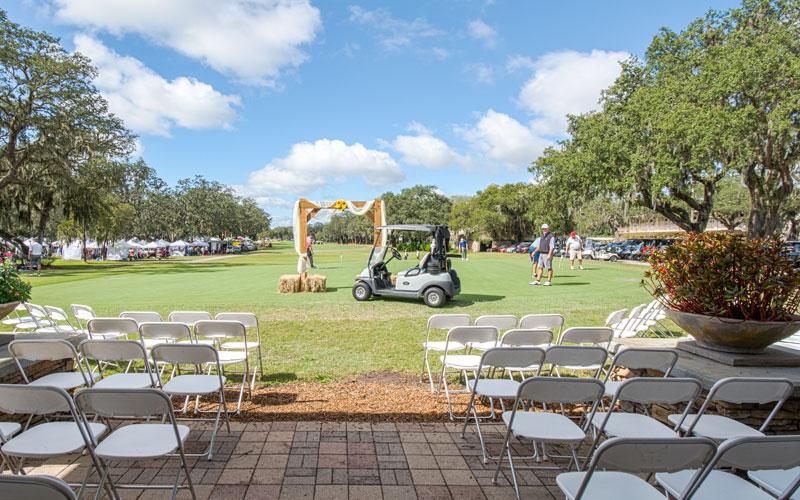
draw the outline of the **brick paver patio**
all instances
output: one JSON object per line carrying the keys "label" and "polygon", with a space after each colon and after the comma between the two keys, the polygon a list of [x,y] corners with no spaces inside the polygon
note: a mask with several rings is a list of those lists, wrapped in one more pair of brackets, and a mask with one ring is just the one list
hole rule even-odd
{"label": "brick paver patio", "polygon": [[[478,440],[473,425],[464,439],[460,438],[461,425],[448,423],[422,424],[415,423],[311,422],[256,422],[252,423],[232,423],[231,434],[219,431],[213,459],[189,458],[198,498],[202,500],[313,499],[403,500],[408,499],[515,499],[509,469],[504,469],[497,485],[491,483],[495,463],[483,464]],[[138,462],[111,469],[113,476],[120,481],[154,484],[169,484],[174,480],[178,465],[177,459],[158,459]],[[563,498],[555,484],[556,471],[520,471],[518,476],[523,497],[530,499]],[[72,482],[79,482],[85,473],[88,457],[55,458],[26,468],[27,472],[56,475]],[[211,435],[207,424],[191,424],[193,429],[187,442],[187,452],[202,451]],[[124,499],[153,499],[170,498],[168,490],[120,490]],[[492,453],[498,453],[504,426],[481,426]],[[179,498],[190,498],[189,491],[179,493]],[[517,451],[530,454],[530,445]]]}

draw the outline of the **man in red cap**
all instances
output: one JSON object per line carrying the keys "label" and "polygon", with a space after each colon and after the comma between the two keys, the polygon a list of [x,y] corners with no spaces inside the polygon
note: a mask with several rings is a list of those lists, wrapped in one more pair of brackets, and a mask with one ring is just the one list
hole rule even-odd
{"label": "man in red cap", "polygon": [[569,252],[570,264],[570,269],[574,269],[574,262],[577,258],[579,266],[579,269],[583,270],[582,263],[582,242],[580,237],[573,231],[571,234],[569,239],[567,239],[566,244],[565,253]]}

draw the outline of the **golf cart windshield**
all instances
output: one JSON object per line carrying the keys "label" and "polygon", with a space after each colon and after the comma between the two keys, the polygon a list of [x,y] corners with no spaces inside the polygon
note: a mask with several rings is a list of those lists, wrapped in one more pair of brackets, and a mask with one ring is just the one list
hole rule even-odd
{"label": "golf cart windshield", "polygon": [[372,251],[369,261],[369,267],[372,267],[384,261],[385,254],[390,247],[388,246],[375,246]]}

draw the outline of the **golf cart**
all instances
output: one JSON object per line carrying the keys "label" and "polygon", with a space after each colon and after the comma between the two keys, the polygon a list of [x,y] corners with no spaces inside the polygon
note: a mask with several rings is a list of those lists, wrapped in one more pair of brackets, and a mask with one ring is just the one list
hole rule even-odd
{"label": "golf cart", "polygon": [[352,292],[355,299],[359,301],[367,301],[371,295],[403,297],[417,299],[422,297],[426,305],[433,307],[441,307],[447,300],[460,293],[460,281],[455,270],[452,270],[450,261],[447,257],[450,236],[448,227],[417,224],[403,224],[382,226],[375,228],[383,230],[429,232],[433,238],[430,252],[426,253],[416,267],[397,273],[396,284],[392,284],[391,275],[386,266],[393,259],[401,260],[401,253],[390,245],[382,246],[377,241],[370,254],[367,266],[356,279]]}

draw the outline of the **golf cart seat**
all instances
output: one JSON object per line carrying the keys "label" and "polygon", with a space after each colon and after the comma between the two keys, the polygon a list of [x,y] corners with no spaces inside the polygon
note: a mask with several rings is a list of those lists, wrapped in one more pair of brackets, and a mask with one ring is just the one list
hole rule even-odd
{"label": "golf cart seat", "polygon": [[423,272],[426,268],[428,262],[430,258],[430,252],[427,252],[422,258],[417,266],[413,268],[398,273],[398,277],[406,276],[409,277],[416,276]]}

